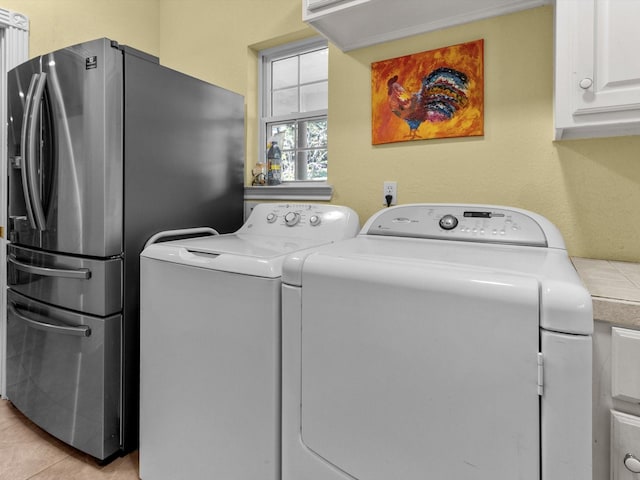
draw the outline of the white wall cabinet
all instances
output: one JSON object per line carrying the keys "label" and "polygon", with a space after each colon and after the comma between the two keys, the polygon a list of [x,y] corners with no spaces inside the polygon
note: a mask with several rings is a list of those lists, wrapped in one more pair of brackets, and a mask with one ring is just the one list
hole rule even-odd
{"label": "white wall cabinet", "polygon": [[550,3],[550,0],[395,0],[302,0],[302,19],[312,26],[343,51],[347,51],[468,22],[509,13]]}
{"label": "white wall cabinet", "polygon": [[640,29],[637,22],[640,17],[640,0],[557,0],[555,29],[556,43],[555,74],[555,139],[583,138],[640,134],[640,62],[637,49],[640,44]]}

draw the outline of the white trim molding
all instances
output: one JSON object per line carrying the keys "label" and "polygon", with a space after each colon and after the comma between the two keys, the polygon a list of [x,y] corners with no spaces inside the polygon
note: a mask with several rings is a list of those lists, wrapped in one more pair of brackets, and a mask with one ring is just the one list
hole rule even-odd
{"label": "white trim molding", "polygon": [[245,201],[258,200],[290,200],[327,201],[331,200],[333,193],[333,186],[323,182],[289,182],[278,185],[272,186],[246,186],[244,196]]}
{"label": "white trim molding", "polygon": [[[0,226],[2,226],[6,237],[7,227],[6,215],[7,211],[7,82],[7,75],[10,70],[28,59],[29,41],[29,21],[26,15],[0,8],[0,124],[3,128],[0,128]],[[7,326],[6,311],[6,288],[7,284],[6,269],[6,239],[0,235],[0,374],[0,396],[5,397],[6,393],[6,366],[4,361],[6,353],[6,330]]]}
{"label": "white trim molding", "polygon": [[12,68],[18,65],[28,59],[29,37],[29,23],[28,19],[25,15],[0,8],[0,27],[3,31],[2,40],[2,53],[3,57],[2,66],[6,69],[5,73]]}

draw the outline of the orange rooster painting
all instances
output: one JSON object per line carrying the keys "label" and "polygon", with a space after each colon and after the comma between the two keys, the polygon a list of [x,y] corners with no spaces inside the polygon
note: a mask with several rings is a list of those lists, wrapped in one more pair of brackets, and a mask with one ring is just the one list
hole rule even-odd
{"label": "orange rooster painting", "polygon": [[483,70],[483,40],[472,42],[384,61],[372,64],[372,138],[373,144],[425,139],[483,135],[483,101],[484,97]]}

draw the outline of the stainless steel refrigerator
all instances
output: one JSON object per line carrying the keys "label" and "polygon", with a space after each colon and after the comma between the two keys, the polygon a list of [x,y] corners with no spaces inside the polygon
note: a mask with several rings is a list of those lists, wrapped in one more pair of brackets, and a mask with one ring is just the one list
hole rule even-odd
{"label": "stainless steel refrigerator", "polygon": [[[101,460],[136,448],[138,435],[139,341],[139,255],[146,240],[158,231],[208,225],[222,233],[235,231],[241,226],[243,213],[244,99],[239,95],[161,66],[156,58],[108,39],[98,39],[35,58],[8,72],[8,144],[9,166],[7,298],[7,397],[26,416],[59,439]],[[179,394],[168,385],[166,395],[175,395],[179,409]]]}

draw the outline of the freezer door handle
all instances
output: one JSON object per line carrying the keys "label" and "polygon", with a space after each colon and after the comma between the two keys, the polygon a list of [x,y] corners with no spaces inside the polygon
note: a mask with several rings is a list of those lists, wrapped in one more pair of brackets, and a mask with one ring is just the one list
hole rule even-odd
{"label": "freezer door handle", "polygon": [[9,263],[15,266],[16,268],[25,272],[43,276],[56,277],[60,277],[76,279],[91,279],[91,270],[86,268],[74,269],[61,269],[37,266],[24,263],[17,260],[15,256],[9,255],[7,259]]}
{"label": "freezer door handle", "polygon": [[32,328],[43,331],[67,335],[87,337],[91,336],[91,328],[86,325],[79,325],[75,326],[71,325],[59,325],[42,322],[28,317],[18,311],[18,307],[14,303],[9,303],[8,306],[9,312],[17,318]]}
{"label": "freezer door handle", "polygon": [[38,77],[31,101],[27,143],[23,147],[26,153],[24,162],[27,174],[28,191],[24,192],[29,194],[32,210],[32,226],[41,231],[46,230],[46,224],[43,206],[40,198],[37,171],[36,157],[35,153],[38,143],[37,127],[38,127],[37,117],[40,110],[40,103],[42,99],[46,82],[46,73],[40,73]]}
{"label": "freezer door handle", "polygon": [[28,220],[32,228],[36,228],[29,189],[28,169],[26,163],[28,152],[27,142],[32,110],[32,101],[33,93],[37,83],[40,74],[33,74],[31,78],[26,97],[25,102],[21,134],[21,140],[22,158],[20,163],[22,184]]}

